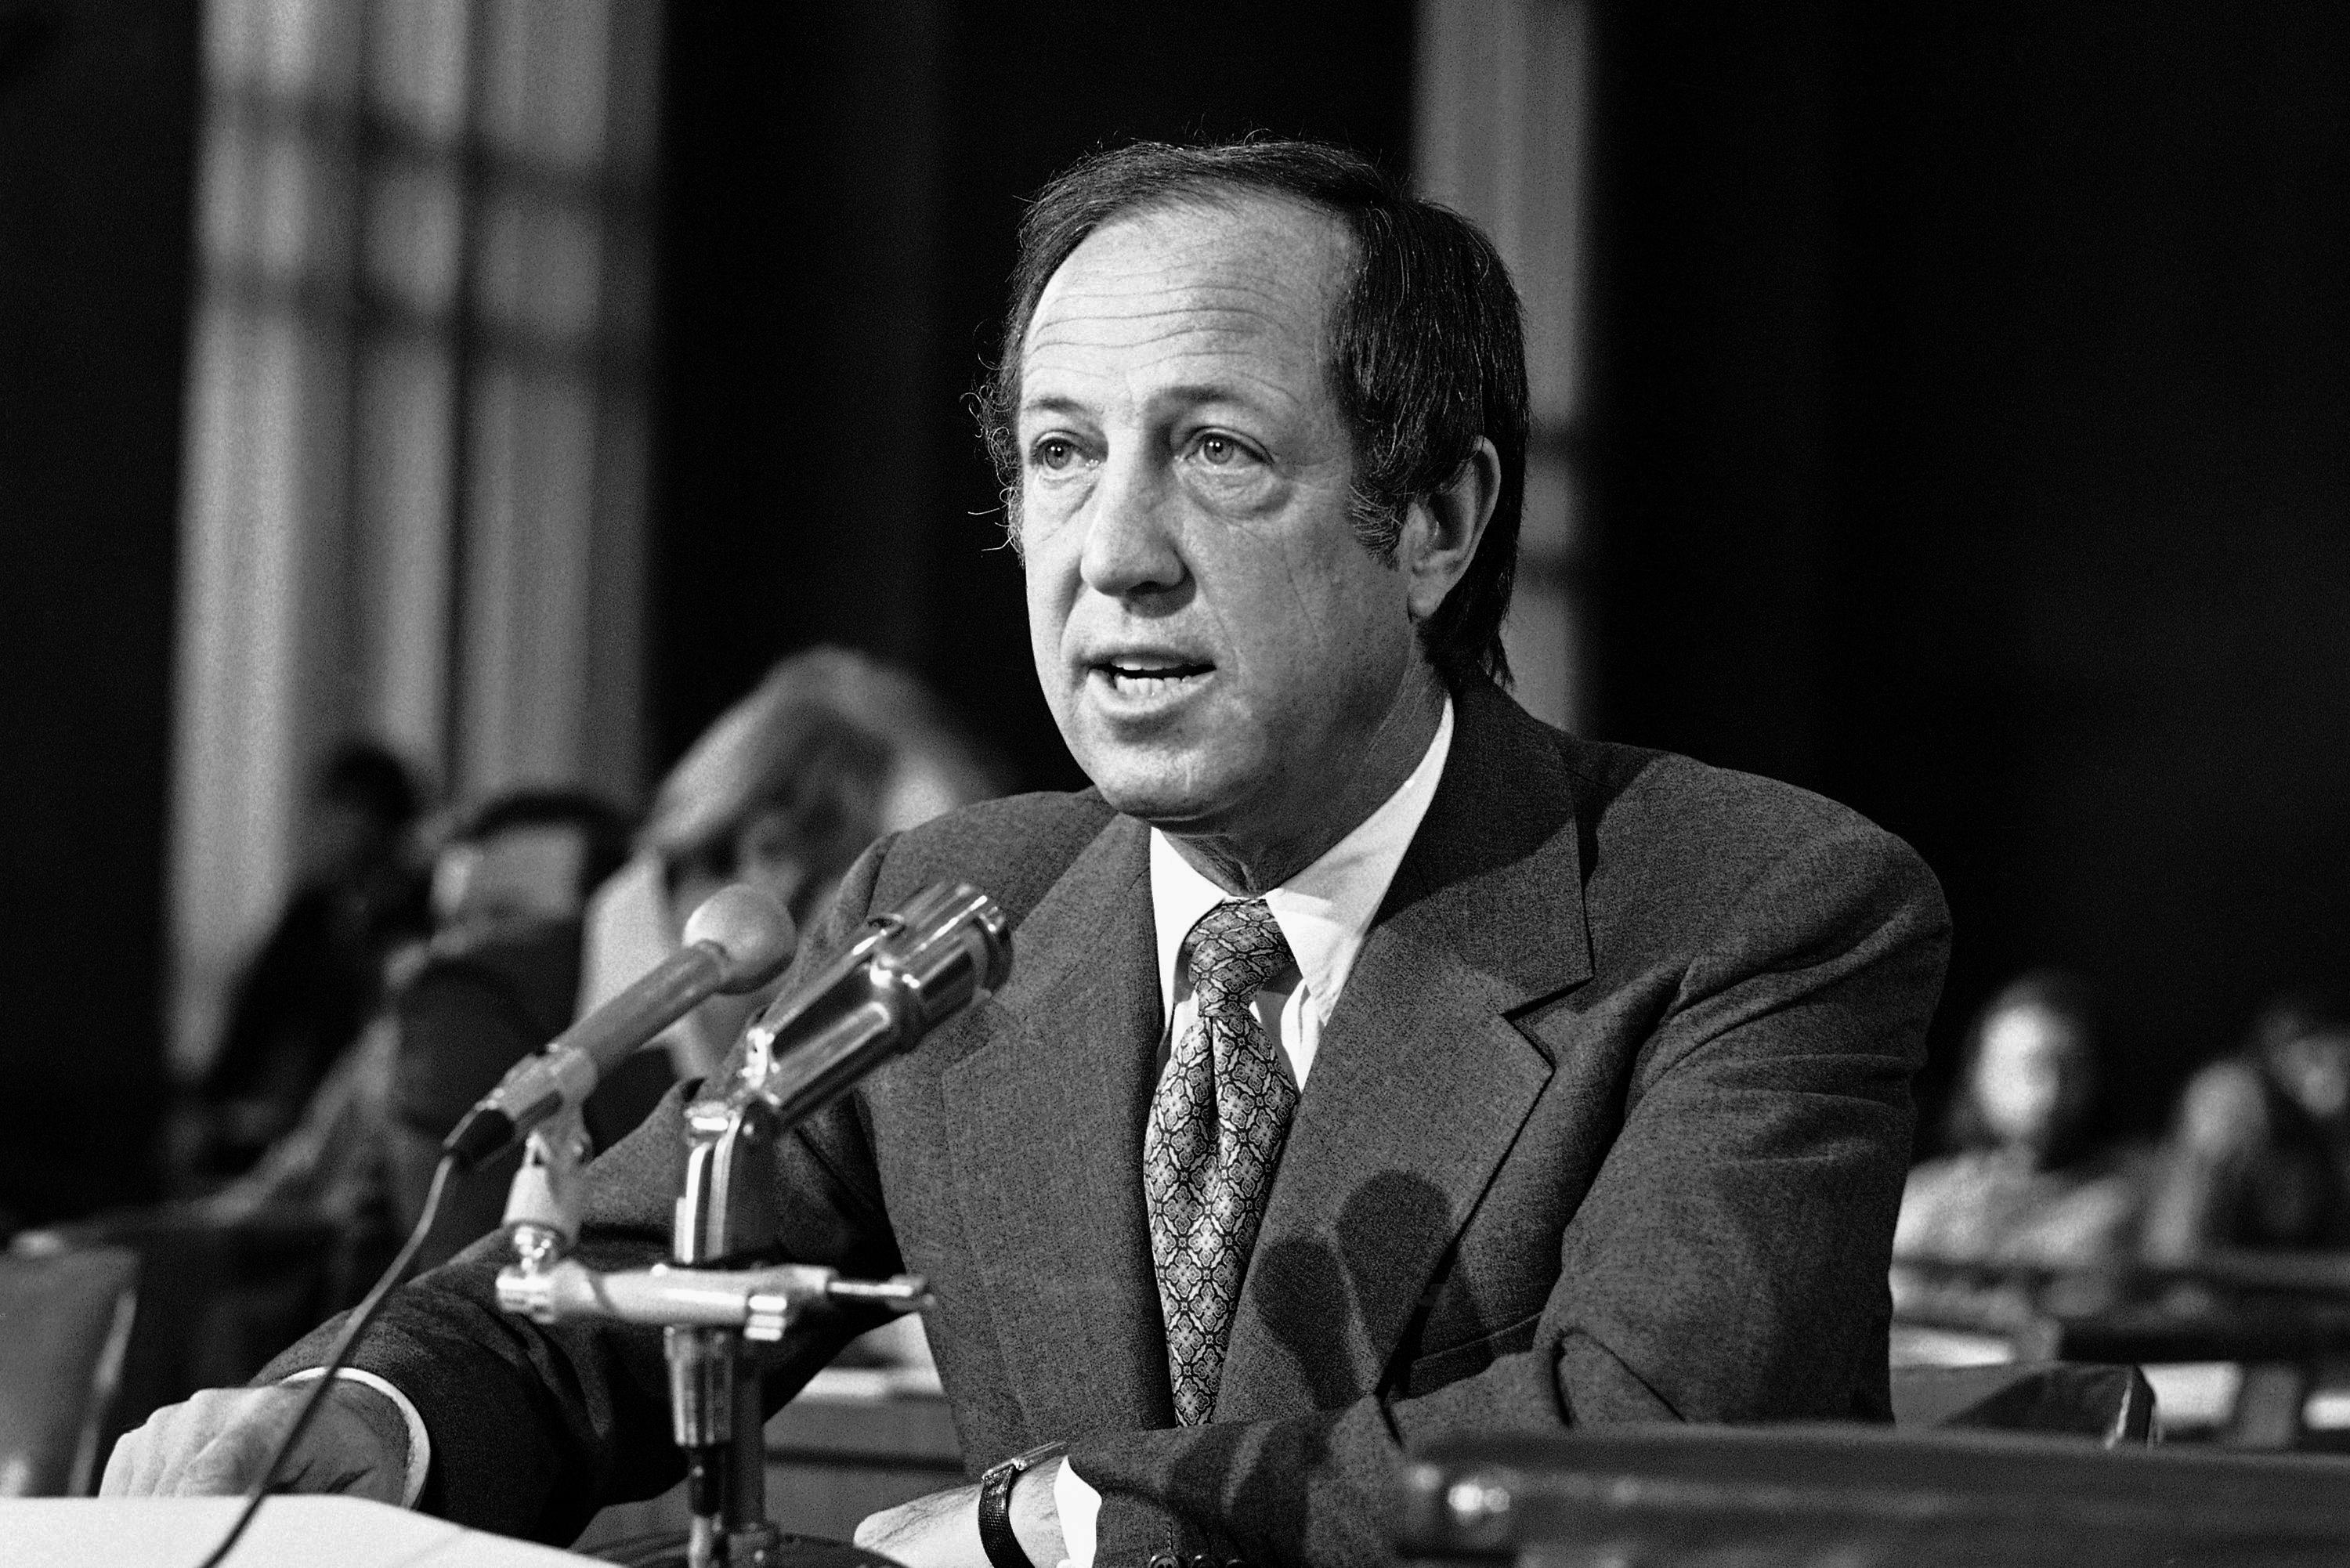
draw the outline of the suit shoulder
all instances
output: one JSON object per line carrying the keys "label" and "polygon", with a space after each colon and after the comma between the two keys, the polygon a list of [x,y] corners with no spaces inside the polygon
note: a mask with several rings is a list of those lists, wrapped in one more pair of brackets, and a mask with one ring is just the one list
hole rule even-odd
{"label": "suit shoulder", "polygon": [[933,881],[967,881],[990,894],[1016,919],[1043,897],[1072,862],[1118,815],[1095,790],[1074,793],[1035,793],[979,803],[909,830],[889,845],[877,886],[877,901],[888,903]]}
{"label": "suit shoulder", "polygon": [[1594,845],[1603,861],[1611,850],[1652,866],[1662,862],[1727,894],[1788,860],[1810,857],[1860,866],[1940,898],[1935,877],[1908,844],[1851,807],[1783,781],[1706,763],[1679,753],[1562,737],[1567,767],[1576,781],[1579,809],[1591,816]]}

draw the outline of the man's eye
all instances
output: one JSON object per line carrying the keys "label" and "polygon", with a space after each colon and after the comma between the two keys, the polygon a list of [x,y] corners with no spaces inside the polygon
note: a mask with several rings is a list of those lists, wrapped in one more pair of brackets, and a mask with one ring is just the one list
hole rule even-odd
{"label": "man's eye", "polygon": [[1201,462],[1210,467],[1229,468],[1256,461],[1255,453],[1234,437],[1218,432],[1207,432],[1196,439],[1194,452]]}
{"label": "man's eye", "polygon": [[1060,472],[1074,467],[1081,456],[1075,442],[1066,438],[1048,436],[1037,441],[1032,449],[1032,460],[1036,466],[1048,472]]}

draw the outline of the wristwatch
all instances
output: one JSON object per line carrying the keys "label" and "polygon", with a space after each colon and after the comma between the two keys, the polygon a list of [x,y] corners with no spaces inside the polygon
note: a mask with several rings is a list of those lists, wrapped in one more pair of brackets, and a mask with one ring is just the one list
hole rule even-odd
{"label": "wristwatch", "polygon": [[1065,1452],[1066,1444],[1056,1440],[1012,1457],[988,1469],[982,1476],[977,1512],[980,1540],[992,1568],[1036,1568],[1021,1546],[1009,1519],[1010,1496],[1019,1478],[1027,1470]]}

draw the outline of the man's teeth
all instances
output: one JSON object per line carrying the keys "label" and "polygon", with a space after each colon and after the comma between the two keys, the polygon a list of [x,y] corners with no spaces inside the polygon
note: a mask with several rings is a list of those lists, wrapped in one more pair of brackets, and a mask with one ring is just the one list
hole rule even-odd
{"label": "man's teeth", "polygon": [[1195,665],[1162,665],[1148,666],[1111,663],[1108,670],[1113,678],[1121,681],[1147,681],[1179,680],[1205,672],[1206,667]]}

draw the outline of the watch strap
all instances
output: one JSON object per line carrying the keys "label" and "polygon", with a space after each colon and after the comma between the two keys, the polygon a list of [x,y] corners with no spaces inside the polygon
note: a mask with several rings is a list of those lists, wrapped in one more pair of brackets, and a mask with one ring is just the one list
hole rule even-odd
{"label": "watch strap", "polygon": [[982,1477],[977,1512],[980,1541],[992,1568],[1037,1568],[1019,1542],[1010,1521],[1010,1497],[1019,1479],[1028,1469],[1065,1452],[1066,1444],[1055,1441],[1014,1456],[989,1468]]}

